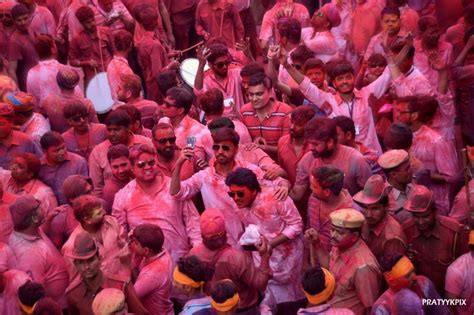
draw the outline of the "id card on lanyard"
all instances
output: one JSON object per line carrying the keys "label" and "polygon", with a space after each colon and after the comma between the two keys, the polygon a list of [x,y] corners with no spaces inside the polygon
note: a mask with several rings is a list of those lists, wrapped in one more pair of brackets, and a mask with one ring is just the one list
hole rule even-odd
{"label": "id card on lanyard", "polygon": [[355,134],[356,136],[360,134],[360,128],[359,126],[355,124],[355,122],[353,118],[354,107],[355,103],[355,98],[354,96],[349,104],[349,102],[345,102],[345,103],[347,106],[349,112],[349,116],[354,123],[355,127]]}

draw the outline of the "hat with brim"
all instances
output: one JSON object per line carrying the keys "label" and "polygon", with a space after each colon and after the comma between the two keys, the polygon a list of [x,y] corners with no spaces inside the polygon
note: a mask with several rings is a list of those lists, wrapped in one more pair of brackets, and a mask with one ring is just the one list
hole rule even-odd
{"label": "hat with brim", "polygon": [[382,199],[387,196],[390,191],[392,187],[385,182],[381,175],[376,174],[370,177],[365,184],[364,188],[353,196],[353,200],[363,205],[371,205],[377,203]]}
{"label": "hat with brim", "polygon": [[403,207],[408,211],[414,213],[422,213],[428,210],[431,205],[433,201],[433,192],[425,186],[421,185],[415,185],[412,189]]}
{"label": "hat with brim", "polygon": [[74,241],[74,246],[72,252],[68,253],[67,256],[74,259],[84,260],[88,259],[92,257],[96,254],[98,250],[97,246],[95,242],[88,232],[82,232],[77,235]]}
{"label": "hat with brim", "polygon": [[330,213],[331,224],[337,227],[351,229],[360,228],[363,224],[366,218],[360,212],[354,209],[350,208],[340,209]]}

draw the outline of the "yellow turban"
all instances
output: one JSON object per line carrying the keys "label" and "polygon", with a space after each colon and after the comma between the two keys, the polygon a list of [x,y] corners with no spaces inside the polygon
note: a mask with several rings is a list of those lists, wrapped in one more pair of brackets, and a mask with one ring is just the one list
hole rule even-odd
{"label": "yellow turban", "polygon": [[203,282],[197,282],[192,279],[183,273],[179,271],[178,266],[176,266],[173,272],[173,277],[174,281],[183,285],[189,286],[193,288],[200,288],[203,284]]}
{"label": "yellow turban", "polygon": [[308,292],[304,291],[305,295],[310,303],[314,305],[318,305],[329,300],[335,289],[335,280],[334,276],[331,272],[324,268],[321,268],[324,274],[325,278],[325,289],[322,291],[314,295],[309,294]]}
{"label": "yellow turban", "polygon": [[408,275],[412,272],[414,271],[414,267],[411,261],[405,256],[403,256],[392,268],[390,271],[384,272],[384,276],[387,282],[390,286],[392,286],[400,279],[407,276]]}
{"label": "yellow turban", "polygon": [[211,306],[216,310],[222,312],[227,312],[233,309],[239,302],[240,298],[238,293],[235,293],[234,296],[233,296],[222,303],[215,302],[212,298],[211,302]]}

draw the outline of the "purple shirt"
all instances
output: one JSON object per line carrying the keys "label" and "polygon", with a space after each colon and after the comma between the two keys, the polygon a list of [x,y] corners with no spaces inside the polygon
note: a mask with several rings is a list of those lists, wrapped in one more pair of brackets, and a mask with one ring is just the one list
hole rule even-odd
{"label": "purple shirt", "polygon": [[105,125],[96,123],[90,123],[89,126],[89,144],[87,148],[88,149],[80,148],[79,144],[73,128],[70,128],[62,134],[63,137],[68,150],[69,151],[77,154],[87,159],[95,146],[107,139],[107,130]]}
{"label": "purple shirt", "polygon": [[21,153],[30,153],[35,154],[40,159],[42,155],[41,149],[33,141],[29,136],[19,131],[13,130],[13,132],[10,145],[7,147],[3,144],[0,143],[0,167],[7,169],[9,164],[16,154]]}

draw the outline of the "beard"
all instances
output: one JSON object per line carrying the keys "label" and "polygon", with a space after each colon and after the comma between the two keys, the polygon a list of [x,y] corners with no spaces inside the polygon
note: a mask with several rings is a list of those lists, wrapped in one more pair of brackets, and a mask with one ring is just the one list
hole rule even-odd
{"label": "beard", "polygon": [[158,149],[158,154],[166,160],[170,160],[174,157],[175,151],[173,148],[167,148],[159,150]]}

